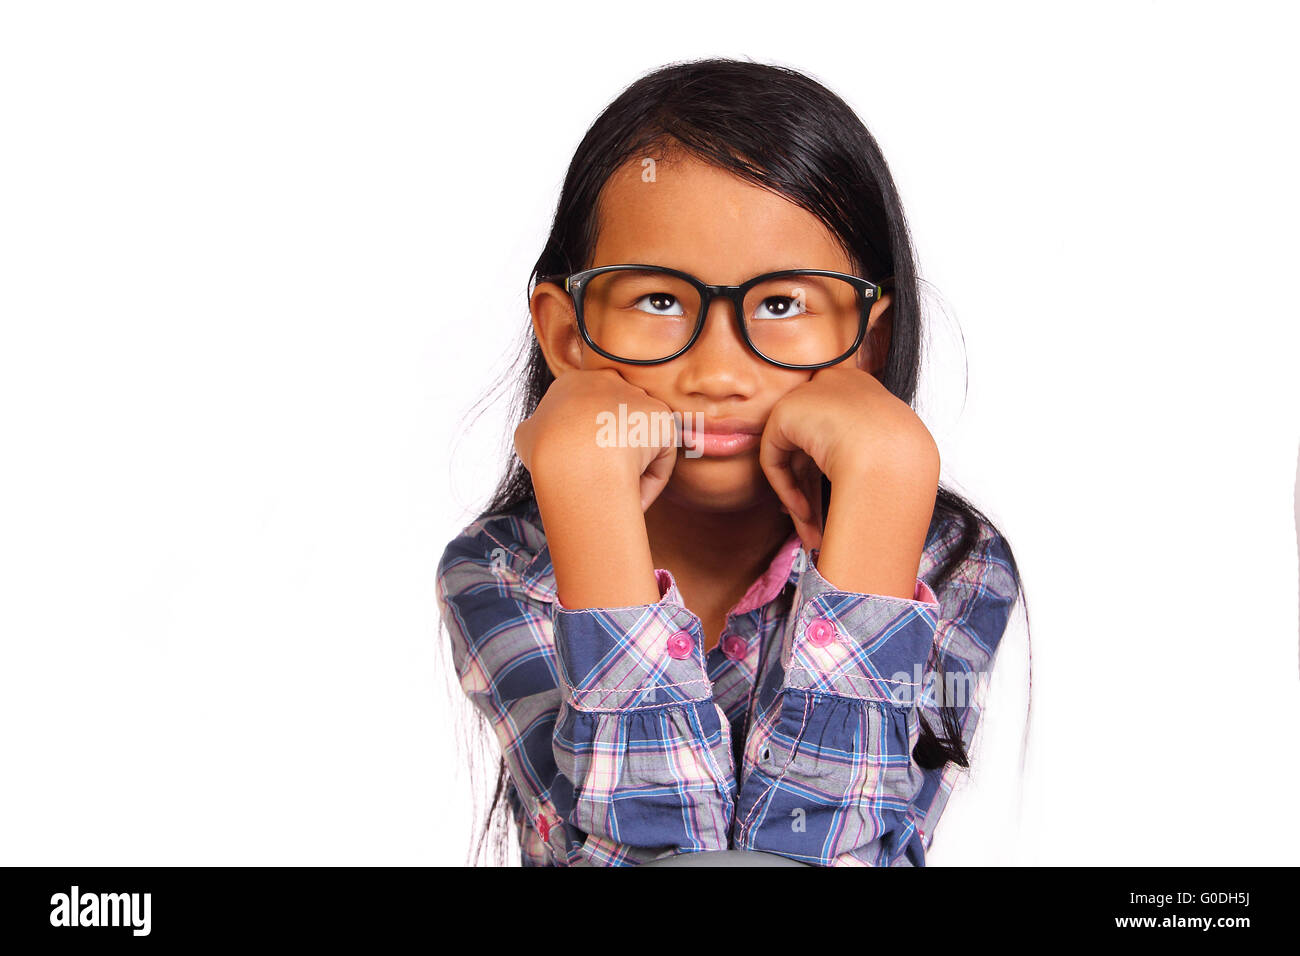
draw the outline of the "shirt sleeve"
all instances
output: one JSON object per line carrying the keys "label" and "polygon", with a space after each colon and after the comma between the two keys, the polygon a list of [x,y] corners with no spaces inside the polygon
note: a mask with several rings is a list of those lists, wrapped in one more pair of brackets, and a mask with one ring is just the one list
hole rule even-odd
{"label": "shirt sleeve", "polygon": [[437,567],[436,594],[440,619],[447,632],[455,677],[468,700],[492,729],[511,782],[519,788],[513,801],[507,789],[507,802],[517,829],[523,866],[546,865],[551,825],[558,815],[551,793],[557,774],[551,754],[550,742],[560,697],[547,603],[530,594],[514,565],[508,536],[495,537],[482,523],[465,531],[447,546]]}
{"label": "shirt sleeve", "polygon": [[438,567],[438,605],[449,635],[457,682],[492,727],[516,792],[510,810],[518,830],[523,865],[632,865],[681,852],[726,848],[734,809],[735,783],[729,724],[714,701],[704,665],[701,621],[683,605],[669,572],[657,571],[661,601],[641,606],[572,610],[538,596],[514,569],[507,549],[481,535],[462,535],[448,546]]}
{"label": "shirt sleeve", "polygon": [[554,754],[559,769],[573,789],[569,820],[576,832],[588,834],[577,853],[593,866],[639,863],[680,853],[727,849],[734,812],[735,784],[730,725],[714,699],[704,660],[702,623],[696,614],[684,606],[670,572],[660,569],[656,575],[661,597],[657,603],[616,608],[566,609],[557,602],[554,608],[554,633],[560,664],[563,698],[554,738]]}
{"label": "shirt sleeve", "polygon": [[[933,830],[950,789],[953,771],[923,770],[912,757],[923,712],[931,728],[942,734],[938,703],[956,706],[964,744],[969,748],[975,731],[985,681],[1018,591],[1000,540],[988,532],[937,595],[918,577],[912,599],[838,590],[816,569],[816,550],[802,575],[780,643],[780,660],[760,689],[755,718],[746,740],[736,814],[734,847],[778,853],[816,865],[923,866]],[[948,675],[941,690],[934,681],[940,663]]]}
{"label": "shirt sleeve", "polygon": [[542,840],[539,830],[524,808],[513,781],[507,779],[506,788],[506,798],[511,818],[513,819],[520,850],[520,863],[522,867],[552,867],[557,865],[547,849],[546,842]]}

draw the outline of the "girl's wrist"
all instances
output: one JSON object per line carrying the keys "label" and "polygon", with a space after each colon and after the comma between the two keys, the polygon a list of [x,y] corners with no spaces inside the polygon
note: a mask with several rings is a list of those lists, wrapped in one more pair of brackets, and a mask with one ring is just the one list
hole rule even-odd
{"label": "girl's wrist", "polygon": [[535,486],[542,482],[564,487],[578,481],[588,487],[597,482],[601,488],[627,488],[630,494],[638,489],[640,475],[636,460],[627,449],[598,447],[593,436],[590,443],[554,440],[540,444],[533,454],[530,471]]}
{"label": "girl's wrist", "polygon": [[938,484],[936,476],[932,490],[927,482],[898,483],[880,476],[860,475],[857,480],[834,482],[818,563],[818,572],[839,590],[912,598],[933,510]]}
{"label": "girl's wrist", "polygon": [[551,555],[561,607],[570,610],[600,607],[624,607],[658,602],[660,596],[637,485],[633,482],[625,488],[597,484],[602,493],[591,496],[593,484],[590,476],[581,480],[553,475],[534,484],[534,491]]}

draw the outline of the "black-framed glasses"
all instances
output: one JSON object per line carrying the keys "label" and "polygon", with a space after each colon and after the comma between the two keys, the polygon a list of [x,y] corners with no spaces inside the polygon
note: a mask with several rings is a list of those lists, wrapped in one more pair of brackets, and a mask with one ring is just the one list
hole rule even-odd
{"label": "black-framed glasses", "polygon": [[593,350],[612,361],[649,366],[670,361],[685,353],[699,339],[712,301],[719,296],[732,302],[744,342],[760,359],[782,368],[807,370],[841,363],[858,349],[865,337],[871,305],[879,300],[883,285],[849,274],[826,270],[796,269],[764,273],[736,286],[710,285],[683,271],[645,264],[620,264],[597,267],[570,274],[540,277],[538,281],[558,284],[572,296],[581,337]]}

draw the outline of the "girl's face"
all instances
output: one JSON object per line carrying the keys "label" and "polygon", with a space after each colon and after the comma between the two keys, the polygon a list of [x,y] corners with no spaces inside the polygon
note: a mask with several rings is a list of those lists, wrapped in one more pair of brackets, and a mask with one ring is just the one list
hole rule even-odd
{"label": "girl's face", "polygon": [[[628,163],[611,177],[601,195],[597,242],[591,266],[625,263],[648,263],[685,271],[710,284],[737,284],[762,273],[796,267],[855,273],[852,263],[831,232],[815,216],[780,196],[699,160],[684,158],[656,161],[653,181],[644,181],[640,159]],[[777,401],[817,372],[783,369],[762,360],[744,345],[730,301],[714,300],[698,340],[684,355],[660,365],[633,365],[610,360],[590,350],[580,338],[571,298],[560,289],[546,282],[535,289],[531,303],[535,329],[552,373],[610,367],[677,413],[703,413],[707,419],[736,419],[763,426]],[[728,456],[689,457],[682,448],[663,497],[693,510],[730,511],[778,502],[760,466],[757,447]],[[839,364],[856,365],[878,375],[889,345],[889,295],[872,306],[868,334],[860,351]]]}

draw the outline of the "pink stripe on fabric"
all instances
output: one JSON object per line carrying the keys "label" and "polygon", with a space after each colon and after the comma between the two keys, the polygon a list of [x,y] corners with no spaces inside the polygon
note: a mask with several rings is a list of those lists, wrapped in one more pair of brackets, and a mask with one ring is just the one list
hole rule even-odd
{"label": "pink stripe on fabric", "polygon": [[767,570],[755,581],[728,614],[740,614],[765,605],[777,595],[788,579],[793,562],[801,546],[801,540],[796,532],[792,532],[770,564]]}

